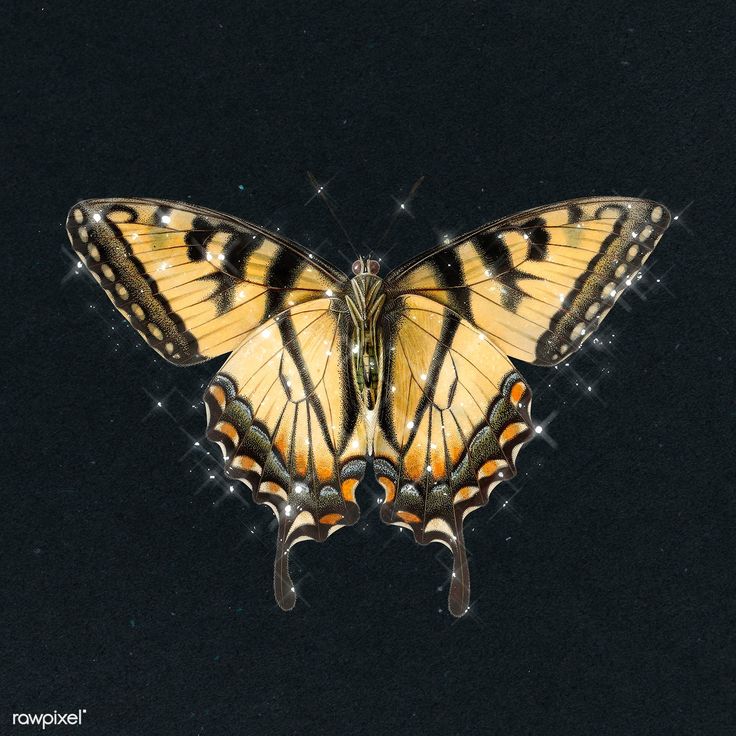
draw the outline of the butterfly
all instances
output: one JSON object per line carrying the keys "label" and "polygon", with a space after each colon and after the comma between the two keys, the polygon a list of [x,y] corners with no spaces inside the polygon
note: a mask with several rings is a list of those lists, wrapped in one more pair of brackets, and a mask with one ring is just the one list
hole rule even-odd
{"label": "butterfly", "polygon": [[149,199],[98,199],[78,202],[69,213],[67,229],[74,250],[118,309],[156,352],[181,367],[230,354],[204,394],[209,437],[223,449],[225,474],[249,487],[256,502],[270,506],[278,520],[274,581],[275,599],[284,611],[295,606],[296,594],[288,569],[288,550],[301,540],[321,541],[360,518],[356,492],[370,458],[383,494],[379,511],[382,521],[410,529],[418,543],[442,542],[454,555],[448,605],[451,614],[461,616],[469,609],[470,583],[463,533],[464,517],[487,503],[494,487],[516,475],[516,455],[533,434],[530,388],[509,359],[553,367],[584,345],[641,268],[670,222],[670,213],[658,202],[625,197],[590,197],[540,207],[493,222],[425,252],[381,278],[378,260],[358,257],[348,275],[284,237],[234,217],[187,204]]}

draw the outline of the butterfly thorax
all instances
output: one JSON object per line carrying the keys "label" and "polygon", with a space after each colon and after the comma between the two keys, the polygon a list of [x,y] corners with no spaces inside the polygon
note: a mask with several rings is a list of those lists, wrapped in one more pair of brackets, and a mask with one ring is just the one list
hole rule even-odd
{"label": "butterfly thorax", "polygon": [[386,296],[383,290],[383,280],[375,275],[368,273],[361,273],[350,280],[351,288],[345,298],[352,322],[352,330],[349,343],[353,382],[366,410],[374,410],[380,394],[383,360],[382,345],[378,326]]}

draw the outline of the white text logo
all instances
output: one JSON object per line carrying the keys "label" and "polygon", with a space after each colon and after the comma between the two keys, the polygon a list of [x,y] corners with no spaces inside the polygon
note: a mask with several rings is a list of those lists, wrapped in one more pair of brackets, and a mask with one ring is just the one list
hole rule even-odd
{"label": "white text logo", "polygon": [[13,725],[28,725],[41,726],[43,731],[47,726],[66,725],[82,725],[82,714],[86,713],[86,709],[81,709],[76,712],[66,713],[59,713],[57,710],[52,713],[31,714],[25,713],[15,713],[11,716]]}

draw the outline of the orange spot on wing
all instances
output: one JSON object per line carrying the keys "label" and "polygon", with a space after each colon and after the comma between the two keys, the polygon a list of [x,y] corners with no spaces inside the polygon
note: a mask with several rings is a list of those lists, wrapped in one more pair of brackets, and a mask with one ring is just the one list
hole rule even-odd
{"label": "orange spot on wing", "polygon": [[287,451],[290,446],[290,439],[284,431],[280,431],[278,435],[274,438],[273,442],[273,446],[278,452],[282,458],[286,458]]}
{"label": "orange spot on wing", "polygon": [[264,493],[281,496],[285,499],[286,497],[286,493],[282,487],[277,484],[273,482],[268,481],[260,484],[259,489],[258,489],[260,493]]}
{"label": "orange spot on wing", "polygon": [[239,443],[239,436],[237,431],[235,427],[230,422],[222,421],[215,425],[214,429],[228,437],[235,446]]}
{"label": "orange spot on wing", "polygon": [[445,461],[443,457],[437,457],[432,460],[431,465],[433,476],[436,479],[443,478],[446,476],[447,470],[445,465]]}
{"label": "orange spot on wing", "polygon": [[322,482],[329,482],[334,476],[334,466],[331,458],[325,453],[323,457],[318,455],[315,461],[315,468],[318,480]]}
{"label": "orange spot on wing", "polygon": [[503,468],[508,467],[506,462],[499,460],[489,460],[481,466],[478,472],[478,477],[481,478],[490,477],[494,475]]}
{"label": "orange spot on wing", "polygon": [[420,450],[415,443],[404,456],[403,470],[406,476],[411,479],[415,480],[421,477],[426,467],[426,454],[424,450]]}
{"label": "orange spot on wing", "polygon": [[517,404],[521,401],[526,391],[526,387],[524,383],[520,382],[516,382],[513,386],[510,393],[512,401]]}
{"label": "orange spot on wing", "polygon": [[252,458],[247,456],[242,455],[234,458],[232,465],[235,468],[247,471],[252,470],[255,472],[260,473],[262,469],[260,465]]}
{"label": "orange spot on wing", "polygon": [[226,396],[224,391],[222,387],[218,385],[212,385],[209,390],[210,394],[216,401],[221,408],[224,409],[226,401]]}
{"label": "orange spot on wing", "polygon": [[464,445],[459,434],[448,434],[445,436],[445,440],[451,464],[453,466],[457,465],[465,449]]}
{"label": "orange spot on wing", "polygon": [[328,525],[332,525],[338,522],[343,519],[343,515],[336,513],[332,513],[324,515],[319,519],[320,523]]}
{"label": "orange spot on wing", "polygon": [[516,422],[507,426],[502,432],[499,438],[500,445],[502,446],[516,437],[527,427],[524,423]]}
{"label": "orange spot on wing", "polygon": [[414,523],[416,524],[421,523],[421,519],[416,515],[410,512],[404,511],[397,511],[396,515],[404,521],[411,524]]}
{"label": "orange spot on wing", "polygon": [[341,486],[341,490],[343,498],[348,501],[355,502],[355,489],[358,484],[358,480],[350,478],[342,482]]}
{"label": "orange spot on wing", "polygon": [[294,462],[294,471],[297,475],[302,477],[306,474],[307,470],[307,466],[308,456],[306,452],[297,450],[293,458]]}
{"label": "orange spot on wing", "polygon": [[455,497],[455,501],[462,501],[466,500],[470,498],[478,492],[478,488],[475,486],[467,486],[462,488],[456,493]]}
{"label": "orange spot on wing", "polygon": [[384,503],[390,503],[394,500],[395,496],[396,487],[394,483],[388,477],[382,476],[378,478],[379,482],[384,489],[386,493]]}

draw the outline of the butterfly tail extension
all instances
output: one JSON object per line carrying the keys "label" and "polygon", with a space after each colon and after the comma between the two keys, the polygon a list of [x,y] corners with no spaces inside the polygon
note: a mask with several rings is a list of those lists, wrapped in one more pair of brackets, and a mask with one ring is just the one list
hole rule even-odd
{"label": "butterfly tail extension", "polygon": [[274,593],[277,603],[282,610],[287,611],[291,610],[296,605],[296,596],[295,587],[289,571],[289,564],[288,557],[289,547],[286,541],[288,534],[287,520],[283,516],[279,521],[278,534],[274,567]]}
{"label": "butterfly tail extension", "polygon": [[461,617],[470,609],[470,578],[467,554],[465,547],[462,523],[456,523],[457,533],[456,541],[452,548],[453,562],[448,600],[448,609],[454,617]]}

